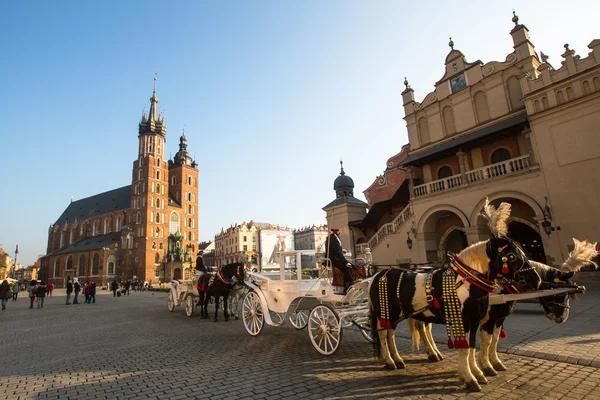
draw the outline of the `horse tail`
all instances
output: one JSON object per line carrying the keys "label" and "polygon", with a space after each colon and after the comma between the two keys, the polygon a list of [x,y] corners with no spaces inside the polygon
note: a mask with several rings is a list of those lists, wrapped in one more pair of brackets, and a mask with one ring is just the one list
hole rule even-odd
{"label": "horse tail", "polygon": [[407,318],[408,329],[411,336],[412,348],[413,353],[415,352],[415,348],[418,352],[420,349],[420,342],[421,340],[419,330],[417,326],[419,325],[417,324],[422,324],[422,322],[416,320],[411,318]]}

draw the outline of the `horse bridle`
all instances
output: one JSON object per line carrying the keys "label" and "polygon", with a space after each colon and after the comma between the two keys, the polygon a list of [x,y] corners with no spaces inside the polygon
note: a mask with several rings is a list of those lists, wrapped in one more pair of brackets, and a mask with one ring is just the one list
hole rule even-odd
{"label": "horse bridle", "polygon": [[[501,260],[503,266],[511,266],[513,270],[512,276],[516,277],[520,286],[525,287],[527,283],[526,278],[522,276],[523,273],[531,270],[539,276],[539,275],[532,265],[525,267],[527,256],[515,240],[506,237],[502,239],[508,240],[513,246],[519,254],[521,259],[521,264],[518,268],[515,264],[518,258],[516,254],[511,251],[505,253],[505,249],[510,245],[506,245],[498,248],[498,252],[497,259]],[[508,279],[503,273],[501,274],[504,279]],[[491,241],[487,244],[491,247]]]}

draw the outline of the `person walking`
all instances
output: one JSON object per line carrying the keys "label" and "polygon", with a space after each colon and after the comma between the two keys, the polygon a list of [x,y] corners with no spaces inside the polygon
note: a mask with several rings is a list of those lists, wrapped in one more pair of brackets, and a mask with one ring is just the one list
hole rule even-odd
{"label": "person walking", "polygon": [[87,303],[95,303],[96,285],[95,281],[93,281],[91,282],[90,291],[90,301]]}
{"label": "person walking", "polygon": [[3,281],[0,285],[0,300],[2,308],[3,311],[4,309],[5,311],[8,300],[11,296],[11,288],[7,280],[3,280]]}
{"label": "person walking", "polygon": [[40,307],[43,308],[44,300],[46,296],[47,288],[43,281],[38,285],[36,293],[37,308],[39,309]]}
{"label": "person walking", "polygon": [[89,303],[90,296],[89,295],[91,287],[90,286],[90,282],[86,280],[84,289],[85,299],[85,303]]}
{"label": "person walking", "polygon": [[113,293],[113,297],[116,297],[117,290],[118,288],[118,284],[116,280],[113,280],[113,281],[110,286]]}
{"label": "person walking", "polygon": [[79,283],[77,278],[75,278],[74,281],[74,295],[73,304],[79,304],[78,301],[78,295],[81,289],[81,285]]}
{"label": "person walking", "polygon": [[125,293],[128,297],[129,296],[130,288],[131,284],[130,281],[126,281],[125,284],[125,291],[124,295]]}
{"label": "person walking", "polygon": [[70,305],[71,303],[69,302],[73,291],[73,285],[71,281],[72,280],[68,280],[66,286],[66,305]]}
{"label": "person walking", "polygon": [[12,290],[12,301],[16,301],[18,296],[19,291],[19,287],[18,283],[15,282],[13,285]]}
{"label": "person walking", "polygon": [[37,282],[36,280],[32,280],[27,288],[28,294],[30,301],[30,308],[33,308],[33,304],[36,298],[37,291],[38,287]]}
{"label": "person walking", "polygon": [[48,297],[52,297],[53,288],[53,284],[52,283],[48,283],[47,288],[46,286]]}

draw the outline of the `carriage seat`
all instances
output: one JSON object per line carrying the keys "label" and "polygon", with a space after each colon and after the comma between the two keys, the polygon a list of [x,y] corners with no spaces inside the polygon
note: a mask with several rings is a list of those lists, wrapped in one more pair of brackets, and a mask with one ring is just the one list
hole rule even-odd
{"label": "carriage seat", "polygon": [[[333,273],[332,282],[332,286],[340,286],[344,289],[344,275],[343,271],[336,267],[332,265],[332,275]],[[364,279],[366,276],[366,271],[364,266],[355,267],[352,268],[351,273],[354,280],[360,279]]]}

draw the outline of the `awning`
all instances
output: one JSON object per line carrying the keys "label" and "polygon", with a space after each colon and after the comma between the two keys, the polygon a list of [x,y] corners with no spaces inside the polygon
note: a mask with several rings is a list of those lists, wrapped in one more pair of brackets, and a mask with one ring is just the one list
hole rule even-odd
{"label": "awning", "polygon": [[460,146],[473,143],[502,131],[508,130],[508,133],[513,133],[511,129],[527,122],[527,113],[522,113],[497,123],[458,137],[448,141],[411,155],[398,164],[401,166],[421,166],[435,159],[441,158],[447,155]]}

